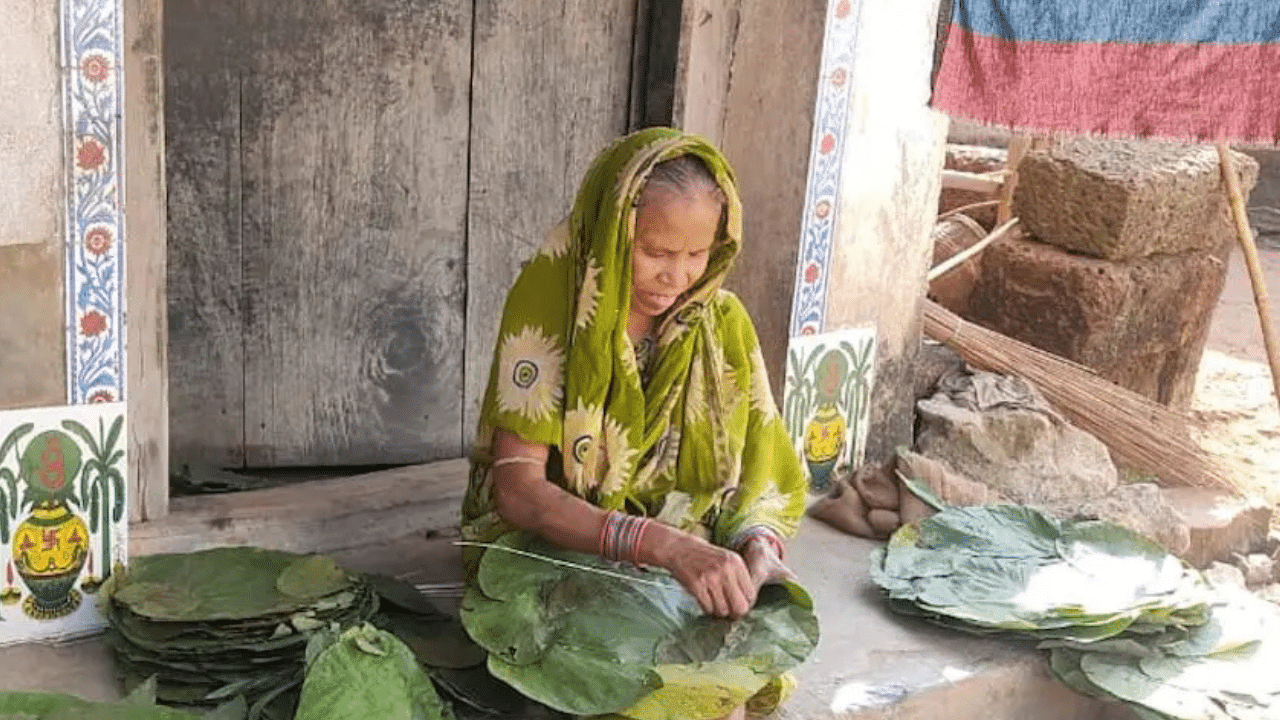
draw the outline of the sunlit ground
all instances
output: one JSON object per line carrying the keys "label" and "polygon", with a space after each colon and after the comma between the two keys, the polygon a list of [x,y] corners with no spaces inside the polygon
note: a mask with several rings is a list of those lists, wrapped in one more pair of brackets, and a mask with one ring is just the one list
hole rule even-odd
{"label": "sunlit ground", "polygon": [[[1238,459],[1244,471],[1246,487],[1275,504],[1280,504],[1280,410],[1275,399],[1250,284],[1240,252],[1232,256],[1227,284],[1215,313],[1207,349],[1201,363],[1191,415],[1203,445],[1207,450]],[[1280,307],[1274,299],[1280,295],[1280,251],[1264,250],[1260,252],[1272,299],[1272,313],[1280,319]],[[1279,518],[1273,518],[1273,526],[1280,527]]]}

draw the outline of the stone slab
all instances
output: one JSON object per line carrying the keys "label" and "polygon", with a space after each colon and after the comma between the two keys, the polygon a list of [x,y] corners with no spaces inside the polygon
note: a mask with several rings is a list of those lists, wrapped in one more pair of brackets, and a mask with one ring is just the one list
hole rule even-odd
{"label": "stone slab", "polygon": [[[1049,148],[1030,151],[1019,166],[1019,181],[1014,195],[1013,212],[1030,232],[1044,242],[1091,256],[1115,260],[1216,249],[1234,236],[1215,147],[1083,138],[1060,141]],[[1235,153],[1246,198],[1258,178],[1258,163],[1244,154]]]}
{"label": "stone slab", "polygon": [[1231,245],[1219,244],[1213,252],[1153,256],[1129,262],[1115,262],[1074,254],[1022,236],[995,243],[984,251],[982,269],[969,301],[969,318],[992,329],[1090,367],[1105,378],[1171,407],[1186,408],[1192,398],[1196,374],[1214,309],[1223,287]]}
{"label": "stone slab", "polygon": [[[868,555],[877,543],[845,535],[818,522],[805,520],[799,538],[788,548],[793,567],[811,591],[821,620],[822,636],[814,657],[796,671],[799,689],[774,717],[783,720],[838,718],[846,720],[922,720],[945,717],[949,720],[1130,720],[1123,708],[1080,696],[1059,683],[1050,675],[1043,655],[1029,644],[973,637],[889,613],[867,576]],[[24,645],[0,649],[0,688],[12,690],[38,689],[70,692],[98,700],[119,699],[110,656],[99,638],[67,646]],[[414,582],[439,582],[457,579],[457,555],[449,537],[411,536],[388,543],[334,553],[339,560],[361,569],[401,575],[409,571]]]}
{"label": "stone slab", "polygon": [[1161,493],[1189,527],[1191,546],[1181,557],[1195,567],[1204,568],[1214,561],[1233,562],[1235,553],[1245,554],[1266,550],[1272,510],[1266,503],[1239,497],[1224,491],[1202,488],[1164,488]]}

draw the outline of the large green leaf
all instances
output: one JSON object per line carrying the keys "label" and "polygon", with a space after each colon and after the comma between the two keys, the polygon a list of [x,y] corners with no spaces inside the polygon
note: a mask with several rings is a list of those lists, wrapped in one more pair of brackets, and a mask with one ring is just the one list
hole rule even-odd
{"label": "large green leaf", "polygon": [[155,620],[174,621],[234,620],[295,611],[354,584],[354,579],[343,573],[341,579],[335,576],[333,563],[288,553],[248,547],[230,547],[180,554],[156,555],[133,558],[123,578],[116,582],[113,599],[138,614]]}
{"label": "large green leaf", "polygon": [[353,718],[364,720],[451,720],[452,714],[437,695],[431,682],[409,648],[392,635],[368,625],[350,628],[316,656],[308,668],[295,720],[349,720]]}
{"label": "large green leaf", "polygon": [[25,692],[0,692],[0,717],[28,717],[40,720],[197,720],[199,716],[183,711],[154,705],[154,701],[149,705],[137,701],[122,703],[95,703],[65,694]]}
{"label": "large green leaf", "polygon": [[587,715],[620,711],[646,699],[627,713],[642,720],[660,717],[659,708],[678,707],[686,720],[723,716],[724,699],[743,701],[776,675],[800,663],[815,647],[818,631],[810,597],[795,584],[765,587],[752,611],[738,622],[704,615],[695,600],[667,573],[619,566],[592,556],[564,551],[520,533],[509,533],[497,542],[502,547],[535,554],[535,558],[490,548],[480,562],[475,585],[464,597],[462,619],[470,635],[489,652],[489,671],[529,697],[564,712]]}

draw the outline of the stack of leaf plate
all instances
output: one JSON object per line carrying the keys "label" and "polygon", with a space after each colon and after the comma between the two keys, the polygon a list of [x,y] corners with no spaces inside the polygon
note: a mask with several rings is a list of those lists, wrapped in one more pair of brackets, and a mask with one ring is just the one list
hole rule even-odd
{"label": "stack of leaf plate", "polygon": [[873,552],[871,578],[887,592],[892,606],[902,612],[923,615],[936,622],[970,631],[1015,631],[1041,638],[1064,638],[1095,642],[1127,631],[1144,632],[1203,624],[1208,615],[1209,588],[1200,576],[1153,542],[1116,525],[1099,521],[1059,521],[1023,506],[977,506],[950,509],[899,529],[884,548]]}
{"label": "stack of leaf plate", "polygon": [[303,678],[307,640],[318,629],[349,627],[369,619],[377,609],[377,595],[367,581],[344,571],[327,557],[242,547],[134,558],[129,568],[110,579],[105,610],[112,629],[108,638],[128,686],[155,675],[158,681],[157,697],[165,703],[212,706],[239,695],[249,701],[249,718],[291,717],[298,688]]}
{"label": "stack of leaf plate", "polygon": [[1218,591],[1208,622],[1187,632],[1168,631],[1145,637],[1122,637],[1097,643],[1083,643],[1067,640],[1044,642],[1041,647],[1051,647],[1050,666],[1064,683],[1085,694],[1119,699],[1132,707],[1140,718],[1158,720],[1280,720],[1280,608],[1244,591],[1223,588]]}
{"label": "stack of leaf plate", "polygon": [[1010,632],[1041,639],[1040,646],[1051,650],[1050,666],[1065,684],[1087,694],[1121,700],[1145,720],[1280,720],[1280,610],[1247,593],[1214,586],[1156,544],[1121,527],[1098,521],[1056,521],[1020,505],[948,508],[930,518],[900,528],[885,547],[872,553],[871,577],[886,591],[893,609],[969,632]]}
{"label": "stack of leaf plate", "polygon": [[502,537],[483,555],[474,586],[463,599],[462,620],[471,637],[489,652],[488,667],[493,675],[533,699],[562,712],[585,715],[619,712],[638,720],[719,718],[724,716],[805,659],[817,643],[818,627],[809,596],[796,584],[765,586],[751,612],[737,621],[707,616],[675,579],[665,572],[645,572],[608,563],[597,557],[565,551],[515,531]]}

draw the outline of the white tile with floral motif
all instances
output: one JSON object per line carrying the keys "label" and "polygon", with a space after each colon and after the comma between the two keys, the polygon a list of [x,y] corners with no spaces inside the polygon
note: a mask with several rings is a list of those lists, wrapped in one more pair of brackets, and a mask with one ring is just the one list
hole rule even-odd
{"label": "white tile with floral motif", "polygon": [[114,566],[126,560],[128,516],[125,403],[111,403],[0,411],[0,645],[33,640],[63,639],[93,633],[105,626],[95,595]]}

